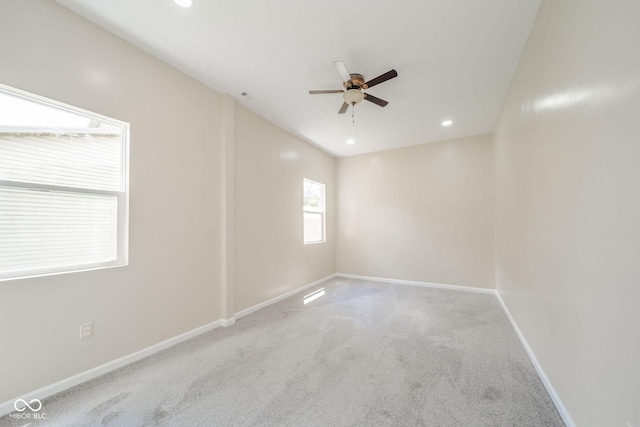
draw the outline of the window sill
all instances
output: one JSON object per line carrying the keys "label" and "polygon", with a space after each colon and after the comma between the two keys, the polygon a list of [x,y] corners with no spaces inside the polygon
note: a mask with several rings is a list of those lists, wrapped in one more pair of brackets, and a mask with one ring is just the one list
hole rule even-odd
{"label": "window sill", "polygon": [[26,272],[22,275],[4,276],[0,276],[0,282],[4,282],[50,276],[69,274],[114,268],[128,266],[128,262],[113,262],[115,263],[71,267],[67,269],[63,270],[58,269],[54,270],[51,269],[38,272],[34,271],[30,272]]}

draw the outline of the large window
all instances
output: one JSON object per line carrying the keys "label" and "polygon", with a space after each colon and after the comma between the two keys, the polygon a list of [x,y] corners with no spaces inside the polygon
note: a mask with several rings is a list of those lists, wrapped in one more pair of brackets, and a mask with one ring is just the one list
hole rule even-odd
{"label": "large window", "polygon": [[127,192],[128,124],[0,85],[0,279],[66,272],[127,264]]}
{"label": "large window", "polygon": [[325,241],[325,185],[308,179],[304,179],[303,184],[303,212],[304,234],[304,244],[321,243]]}

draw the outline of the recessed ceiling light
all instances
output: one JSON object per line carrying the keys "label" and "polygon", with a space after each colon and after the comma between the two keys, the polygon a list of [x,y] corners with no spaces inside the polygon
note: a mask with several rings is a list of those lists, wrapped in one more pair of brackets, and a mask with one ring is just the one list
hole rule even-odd
{"label": "recessed ceiling light", "polygon": [[350,145],[351,145],[355,143],[355,141],[353,139],[349,139],[345,142]]}
{"label": "recessed ceiling light", "polygon": [[443,127],[444,126],[448,126],[452,125],[453,122],[450,120],[446,120],[441,123]]}
{"label": "recessed ceiling light", "polygon": [[185,8],[189,8],[194,6],[194,0],[173,0],[176,4],[180,6]]}

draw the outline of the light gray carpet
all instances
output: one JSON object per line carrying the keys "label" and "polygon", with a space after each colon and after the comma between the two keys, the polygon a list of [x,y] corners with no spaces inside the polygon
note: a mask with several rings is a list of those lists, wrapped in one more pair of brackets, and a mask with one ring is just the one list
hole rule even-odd
{"label": "light gray carpet", "polygon": [[[560,426],[564,425],[494,295],[342,279],[333,279],[316,288],[324,287],[327,294],[304,306],[301,298],[315,288],[244,317],[231,327],[217,329],[42,401],[47,422],[35,422],[30,425],[73,426],[409,426]],[[8,419],[6,415],[0,421],[1,426],[23,426],[27,422]]]}

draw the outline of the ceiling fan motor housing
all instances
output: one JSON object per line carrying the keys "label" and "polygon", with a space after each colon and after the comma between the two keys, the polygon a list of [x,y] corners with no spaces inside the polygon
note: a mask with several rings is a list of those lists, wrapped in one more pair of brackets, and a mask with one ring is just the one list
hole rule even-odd
{"label": "ceiling fan motor housing", "polygon": [[350,75],[351,79],[348,81],[349,85],[346,89],[357,88],[366,89],[367,87],[365,84],[365,80],[362,74],[354,73]]}

